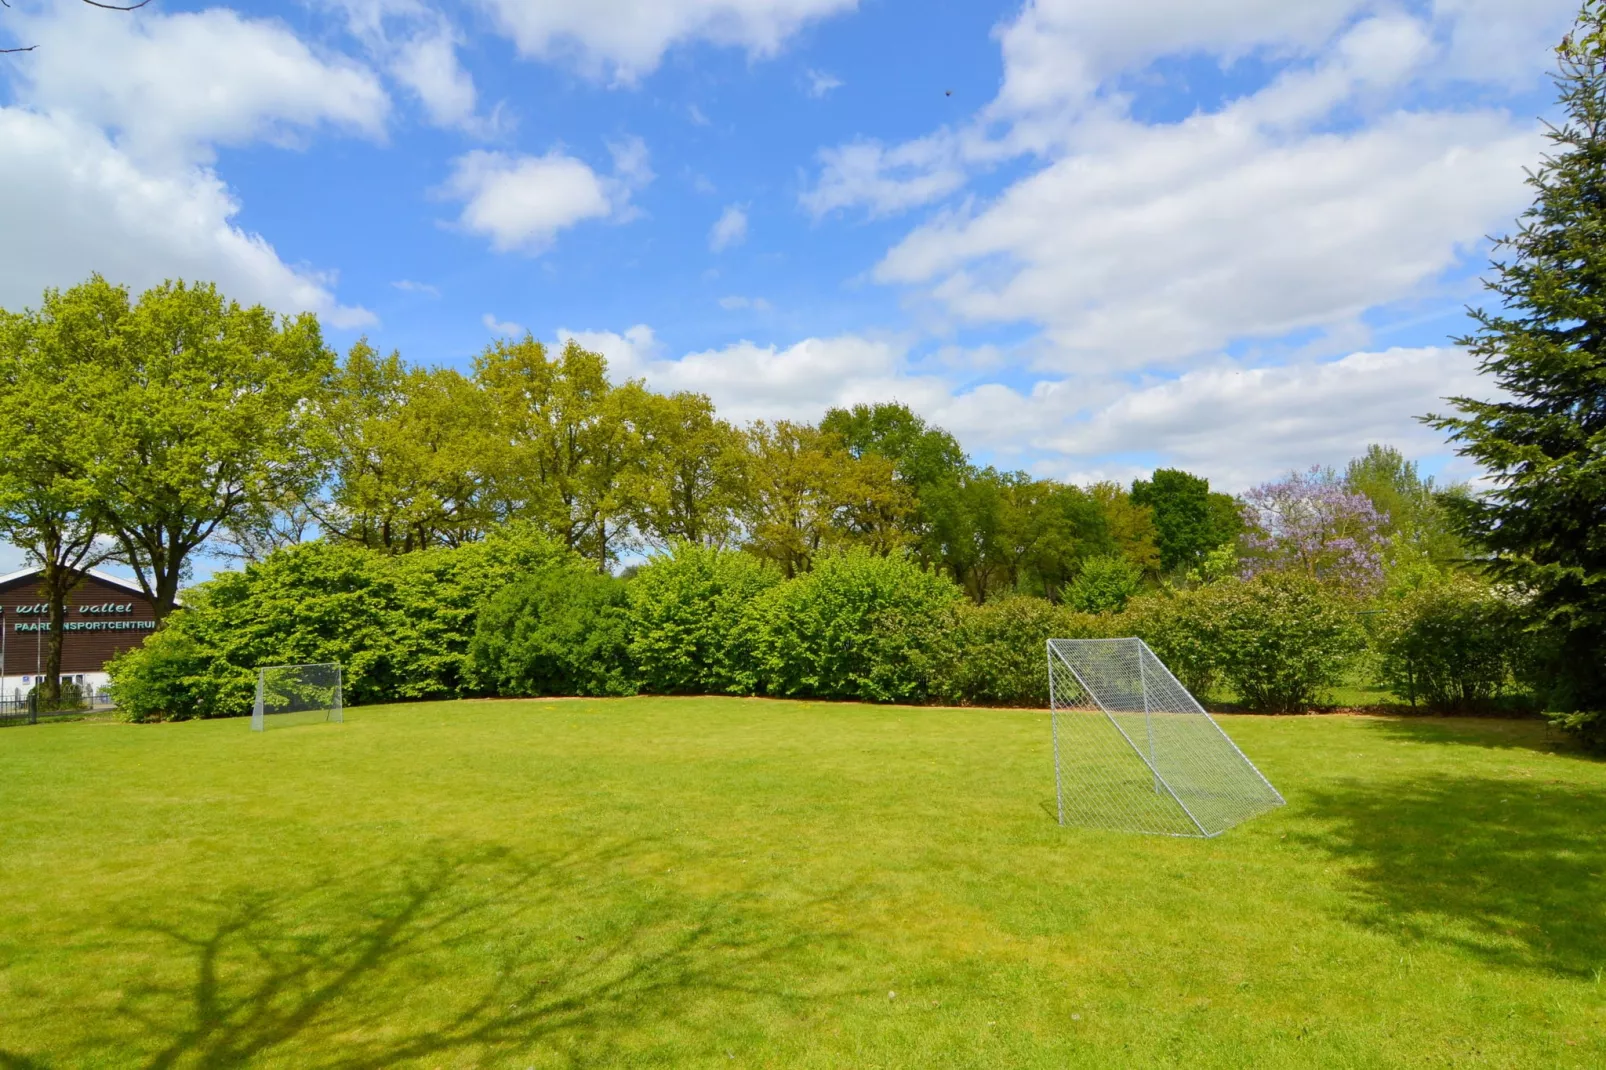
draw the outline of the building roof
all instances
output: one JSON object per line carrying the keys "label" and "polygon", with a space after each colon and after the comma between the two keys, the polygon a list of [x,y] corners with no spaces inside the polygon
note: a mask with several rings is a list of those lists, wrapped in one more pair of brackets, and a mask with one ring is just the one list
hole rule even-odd
{"label": "building roof", "polygon": [[[141,597],[148,597],[138,584],[104,572],[98,569],[91,568],[80,571],[85,575],[112,586],[118,587]],[[43,570],[38,567],[31,567],[0,576],[0,586],[4,586],[14,581],[30,578],[41,574]]]}

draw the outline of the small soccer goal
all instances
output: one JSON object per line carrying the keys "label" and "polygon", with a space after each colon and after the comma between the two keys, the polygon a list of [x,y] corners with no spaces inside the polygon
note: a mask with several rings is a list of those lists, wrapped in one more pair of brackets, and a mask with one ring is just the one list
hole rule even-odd
{"label": "small soccer goal", "polygon": [[1152,834],[1210,837],[1284,803],[1284,799],[1140,638],[1083,640],[1050,639],[1047,644],[1057,811],[1060,823]]}
{"label": "small soccer goal", "polygon": [[339,664],[305,664],[261,667],[259,671],[251,720],[252,731],[297,725],[343,721],[342,669]]}

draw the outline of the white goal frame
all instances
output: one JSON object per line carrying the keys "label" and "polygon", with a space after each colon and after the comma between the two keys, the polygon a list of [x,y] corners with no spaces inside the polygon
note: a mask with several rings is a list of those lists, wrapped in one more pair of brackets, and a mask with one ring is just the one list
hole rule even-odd
{"label": "white goal frame", "polygon": [[1060,823],[1152,834],[1212,838],[1239,823],[1286,803],[1278,791],[1140,638],[1049,640],[1047,646],[1057,815]]}
{"label": "white goal frame", "polygon": [[[274,717],[324,710],[324,723],[343,723],[343,669],[338,663],[311,663],[262,666],[258,668],[250,730],[257,732],[265,731],[269,720]],[[292,709],[275,709],[281,696],[269,688],[270,674],[292,673],[298,670],[321,671],[323,681],[309,686],[325,690],[327,700],[308,705],[295,706],[295,698],[289,699]]]}

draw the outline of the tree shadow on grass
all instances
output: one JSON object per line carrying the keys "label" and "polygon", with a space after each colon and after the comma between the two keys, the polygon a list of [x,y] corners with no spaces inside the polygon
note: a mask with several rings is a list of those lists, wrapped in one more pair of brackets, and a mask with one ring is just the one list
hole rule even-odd
{"label": "tree shadow on grass", "polygon": [[1592,757],[1568,735],[1541,719],[1484,718],[1415,716],[1378,717],[1373,720],[1376,730],[1392,739],[1409,742],[1434,744],[1451,743],[1493,749],[1524,749],[1542,753],[1564,754],[1585,759]]}
{"label": "tree shadow on grass", "polygon": [[1380,791],[1376,783],[1359,781],[1307,795],[1309,807],[1328,827],[1303,838],[1347,863],[1359,886],[1351,920],[1407,941],[1453,947],[1493,963],[1591,980],[1606,964],[1606,838],[1601,837],[1601,815],[1606,812],[1606,788],[1443,775]]}
{"label": "tree shadow on grass", "polygon": [[260,891],[196,906],[178,927],[133,921],[130,934],[189,961],[188,980],[154,980],[126,989],[118,1014],[95,1046],[146,1067],[236,1067],[260,1061],[345,1070],[467,1059],[477,1065],[513,1057],[578,1065],[616,1064],[666,1041],[654,1032],[694,1006],[750,999],[806,1002],[843,995],[821,982],[836,936],[800,920],[820,899],[785,911],[740,893],[692,898],[620,872],[630,847],[623,845],[531,861],[499,848],[445,850],[290,891]]}

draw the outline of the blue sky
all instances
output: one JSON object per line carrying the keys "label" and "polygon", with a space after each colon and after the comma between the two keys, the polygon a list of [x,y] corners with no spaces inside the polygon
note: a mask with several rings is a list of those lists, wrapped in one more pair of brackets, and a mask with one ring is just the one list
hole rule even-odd
{"label": "blue sky", "polygon": [[573,334],[655,388],[705,390],[730,418],[816,418],[830,405],[897,397],[954,432],[977,457],[1063,479],[1130,478],[1161,462],[1190,468],[1230,491],[1311,463],[1340,463],[1372,441],[1393,441],[1433,470],[1469,476],[1413,418],[1446,394],[1487,391],[1451,345],[1488,256],[1484,235],[1506,231],[1528,200],[1522,174],[1541,154],[1538,117],[1550,112],[1549,54],[1576,10],[1572,0],[1300,0],[923,0],[324,0],[220,6],[165,0],[123,15],[68,2],[18,0],[0,15],[0,40],[37,49],[0,59],[0,306],[18,308],[96,271],[139,288],[172,276],[213,278],[238,299],[322,314],[330,341],[342,350],[361,334],[415,362],[463,366],[496,334],[527,329],[546,341]]}

